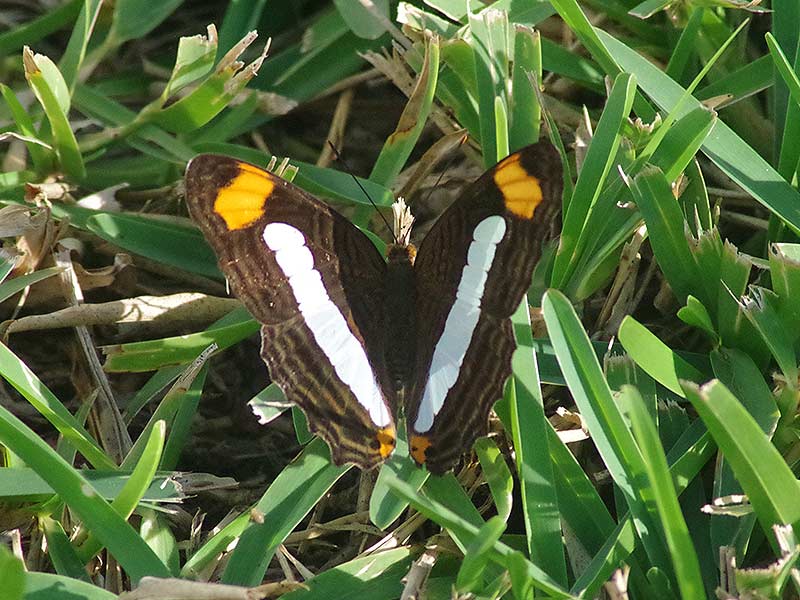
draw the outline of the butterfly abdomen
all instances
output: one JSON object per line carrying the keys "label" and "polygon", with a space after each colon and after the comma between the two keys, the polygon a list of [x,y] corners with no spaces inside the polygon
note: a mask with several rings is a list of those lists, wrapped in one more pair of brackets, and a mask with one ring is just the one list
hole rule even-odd
{"label": "butterfly abdomen", "polygon": [[410,384],[413,375],[416,340],[415,300],[416,296],[413,262],[415,251],[414,246],[394,244],[387,249],[387,266],[384,305],[386,318],[385,336],[385,358],[388,372],[395,389],[398,390]]}

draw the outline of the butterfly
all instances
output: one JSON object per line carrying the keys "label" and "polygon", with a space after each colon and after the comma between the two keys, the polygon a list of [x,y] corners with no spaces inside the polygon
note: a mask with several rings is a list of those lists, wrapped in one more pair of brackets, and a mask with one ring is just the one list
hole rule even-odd
{"label": "butterfly", "polygon": [[188,211],[219,258],[219,265],[234,293],[262,326],[262,355],[272,379],[307,416],[309,428],[328,443],[334,464],[351,463],[368,470],[388,459],[396,444],[395,416],[401,407],[405,410],[411,458],[437,475],[451,469],[476,438],[487,434],[489,413],[511,372],[511,356],[516,346],[510,318],[529,288],[544,237],[560,209],[562,179],[560,158],[549,142],[541,141],[507,156],[468,187],[431,228],[417,250],[408,241],[411,214],[401,204],[395,203],[396,239],[383,257],[369,238],[333,208],[278,175],[234,158],[210,154],[197,155],[187,166],[185,182]]}

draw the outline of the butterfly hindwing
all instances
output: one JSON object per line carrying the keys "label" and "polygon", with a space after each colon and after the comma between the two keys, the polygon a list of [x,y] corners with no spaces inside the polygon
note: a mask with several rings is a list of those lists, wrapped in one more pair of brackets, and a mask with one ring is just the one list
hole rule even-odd
{"label": "butterfly hindwing", "polygon": [[186,172],[186,198],[190,213],[215,251],[233,292],[262,325],[262,354],[272,379],[306,414],[310,428],[328,442],[335,464],[350,462],[366,469],[382,462],[394,449],[395,431],[393,416],[394,392],[384,365],[384,309],[385,261],[368,238],[334,210],[287,181],[260,168],[232,158],[214,155],[201,155],[192,160]]}
{"label": "butterfly hindwing", "polygon": [[415,263],[417,331],[415,381],[408,397],[407,413],[409,442],[413,458],[436,474],[448,470],[477,437],[487,434],[488,414],[494,402],[500,398],[504,384],[511,371],[511,356],[516,346],[509,317],[518,306],[531,283],[532,271],[540,255],[541,243],[561,205],[561,162],[550,143],[540,142],[510,155],[482,176],[440,217],[421,244]]}

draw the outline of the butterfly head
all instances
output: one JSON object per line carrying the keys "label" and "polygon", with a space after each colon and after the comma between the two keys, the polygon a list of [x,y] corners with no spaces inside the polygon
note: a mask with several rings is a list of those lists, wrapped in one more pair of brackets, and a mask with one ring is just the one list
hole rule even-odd
{"label": "butterfly head", "polygon": [[404,246],[408,246],[410,242],[410,238],[411,230],[413,225],[414,219],[409,206],[408,207],[402,197],[396,200],[392,205],[393,221],[393,233],[396,245]]}

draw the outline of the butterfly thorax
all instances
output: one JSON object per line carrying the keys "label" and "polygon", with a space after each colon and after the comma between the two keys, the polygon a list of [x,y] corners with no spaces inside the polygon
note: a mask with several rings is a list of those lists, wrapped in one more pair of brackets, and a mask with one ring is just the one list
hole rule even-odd
{"label": "butterfly thorax", "polygon": [[386,322],[385,333],[385,357],[388,373],[396,390],[407,389],[411,382],[414,364],[414,350],[416,346],[416,327],[414,310],[416,303],[416,295],[413,263],[416,253],[415,247],[410,244],[392,244],[387,247],[387,264],[384,305]]}

